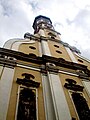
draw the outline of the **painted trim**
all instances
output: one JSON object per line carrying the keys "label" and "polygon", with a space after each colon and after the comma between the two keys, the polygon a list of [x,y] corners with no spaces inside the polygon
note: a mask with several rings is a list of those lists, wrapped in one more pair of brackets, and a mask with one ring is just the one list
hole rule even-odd
{"label": "painted trim", "polygon": [[26,68],[24,69],[29,69],[37,71],[40,71],[42,69],[37,68],[34,66],[27,66],[19,64],[17,64],[17,67]]}
{"label": "painted trim", "polygon": [[[72,98],[71,93],[74,92],[70,90],[68,91],[69,95],[70,98],[75,111],[76,115],[76,116],[78,119],[79,120],[79,117],[74,103]],[[77,92],[80,93],[82,92]],[[72,115],[72,117],[73,117],[73,116]]]}
{"label": "painted trim", "polygon": [[77,74],[68,72],[59,70],[58,72],[61,73],[74,76],[80,76]]}

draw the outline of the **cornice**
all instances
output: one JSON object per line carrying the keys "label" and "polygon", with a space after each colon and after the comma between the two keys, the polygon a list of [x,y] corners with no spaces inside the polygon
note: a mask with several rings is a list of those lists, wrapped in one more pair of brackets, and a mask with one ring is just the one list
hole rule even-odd
{"label": "cornice", "polygon": [[51,28],[48,29],[48,28],[40,26],[41,29],[46,29],[50,31],[52,31],[60,35],[62,34],[60,33],[55,30]]}
{"label": "cornice", "polygon": [[[15,59],[23,61],[30,62],[41,65],[44,64],[45,65],[47,63],[51,63],[57,65],[55,66],[60,66],[66,68],[77,70],[82,70],[87,74],[90,76],[90,72],[87,68],[87,66],[76,63],[71,62],[67,61],[62,58],[57,58],[45,55],[41,56],[43,57],[36,56],[32,54],[30,55],[20,52],[7,49],[3,48],[0,48],[0,54],[4,56],[11,57],[15,58]],[[1,63],[5,64],[3,63],[9,63],[15,65],[13,64],[17,64],[13,61],[12,63],[11,60],[8,60],[3,58],[0,62]]]}
{"label": "cornice", "polygon": [[40,37],[38,37],[29,33],[25,33],[24,36],[24,38],[27,38],[31,40],[40,41]]}
{"label": "cornice", "polygon": [[7,49],[3,48],[0,48],[0,54],[3,55],[10,57],[14,57],[15,59],[25,61],[34,63],[38,64],[42,64],[42,59],[39,57],[32,54],[30,55],[20,52]]}
{"label": "cornice", "polygon": [[14,68],[16,65],[16,61],[15,60],[11,60],[6,58],[0,58],[0,64],[4,66],[11,67],[9,68]]}
{"label": "cornice", "polygon": [[[7,64],[9,67],[9,65],[11,66],[15,66],[17,64],[17,59],[19,63],[19,60],[22,61],[28,62],[28,64],[33,63],[37,64],[38,65],[45,65],[46,67],[45,69],[49,71],[59,72],[58,71],[58,70],[56,66],[61,66],[59,67],[67,68],[73,70],[80,70],[84,71],[85,74],[87,74],[87,77],[90,76],[90,72],[87,67],[87,66],[76,63],[71,62],[64,60],[66,59],[61,58],[57,58],[45,55],[44,55],[41,57],[31,54],[30,55],[20,52],[7,49],[3,48],[0,48],[0,52],[1,56],[4,55],[2,56],[7,56],[7,58],[0,58],[0,63],[3,64]],[[14,58],[12,60],[8,59],[8,57]],[[53,65],[53,66],[51,65],[52,63]],[[46,63],[51,63],[49,64]],[[15,58],[16,60],[14,60]],[[81,78],[81,75],[80,76]]]}
{"label": "cornice", "polygon": [[55,39],[48,37],[46,37],[42,36],[38,37],[29,33],[25,33],[24,38],[27,38],[31,40],[39,41],[40,43],[41,40],[48,41],[48,40],[53,41],[59,43],[60,43],[64,46],[69,48],[72,52],[75,52],[81,54],[80,50],[79,50],[75,47],[69,45],[69,44],[62,41],[58,39],[54,38]]}

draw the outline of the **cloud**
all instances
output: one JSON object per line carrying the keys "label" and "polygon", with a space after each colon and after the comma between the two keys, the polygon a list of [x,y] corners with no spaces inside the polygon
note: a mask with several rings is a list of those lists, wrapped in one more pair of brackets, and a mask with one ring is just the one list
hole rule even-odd
{"label": "cloud", "polygon": [[0,41],[0,45],[1,47],[3,43],[4,44],[5,41],[11,38],[20,37],[24,38],[23,37],[25,32],[29,31],[31,32],[33,31],[32,26],[33,21],[34,17],[31,5],[28,5],[26,1],[25,3],[24,0],[20,1],[16,0],[8,0],[10,1],[5,0],[1,0],[0,3],[0,37],[1,35]]}
{"label": "cloud", "polygon": [[[80,45],[84,48],[82,49],[90,48],[90,47],[88,43],[90,43],[90,33],[89,35],[90,27],[90,23],[89,25],[90,17],[90,10],[85,9],[81,9],[73,20],[71,22],[68,18],[66,21],[68,25],[68,27],[69,25],[71,29],[76,30],[72,32],[74,33],[73,34],[76,40],[78,40],[78,44],[82,44]],[[76,33],[76,37],[75,35]]]}
{"label": "cloud", "polygon": [[82,57],[83,56],[89,59],[90,61],[90,48],[84,50],[82,49],[81,48],[82,53]]}
{"label": "cloud", "polygon": [[[85,50],[90,51],[90,46],[89,48],[90,40],[90,33],[89,35],[90,27],[90,1],[88,0],[83,1],[81,0],[40,0],[0,0],[0,46],[2,46],[8,39],[15,38],[23,38],[24,34],[24,33],[29,32],[33,34],[33,30],[32,26],[34,19],[37,15],[44,15],[51,18],[53,24],[56,30],[62,34],[61,36],[62,40],[74,46],[75,45],[76,47],[81,49],[81,52],[85,54]],[[89,58],[90,54],[88,51],[87,58],[88,56]]]}

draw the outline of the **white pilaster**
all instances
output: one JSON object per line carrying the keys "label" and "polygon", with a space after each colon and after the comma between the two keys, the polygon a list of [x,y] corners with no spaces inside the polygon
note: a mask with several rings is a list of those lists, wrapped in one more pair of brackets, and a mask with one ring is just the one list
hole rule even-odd
{"label": "white pilaster", "polygon": [[78,63],[74,55],[73,56],[73,52],[67,47],[65,47],[65,48],[69,55],[72,61],[72,62],[77,63]]}
{"label": "white pilaster", "polygon": [[60,80],[59,76],[57,74],[51,73],[48,72],[48,76],[50,84],[51,92],[53,101],[54,107],[56,118],[56,120],[71,120],[70,112],[68,106],[65,96],[62,86]]}
{"label": "white pilaster", "polygon": [[90,81],[82,81],[83,84],[90,98]]}
{"label": "white pilaster", "polygon": [[[51,56],[50,50],[48,44],[48,42],[44,40],[41,40],[42,53],[45,55]],[[39,32],[40,35],[44,37],[45,37],[45,33],[44,30],[40,29]]]}
{"label": "white pilaster", "polygon": [[39,56],[42,57],[42,49],[41,44],[42,43],[38,42],[39,46]]}
{"label": "white pilaster", "polygon": [[41,43],[42,49],[43,54],[46,55],[51,56],[49,48],[47,41],[43,41],[42,39]]}
{"label": "white pilaster", "polygon": [[39,32],[40,36],[46,37],[45,33],[43,29],[40,29]]}
{"label": "white pilaster", "polygon": [[42,81],[43,89],[44,103],[45,110],[46,120],[56,120],[55,113],[54,109],[53,104],[51,93],[49,82],[47,78],[48,77],[43,74],[42,75]]}
{"label": "white pilaster", "polygon": [[3,70],[3,66],[0,66],[0,78],[1,78]]}
{"label": "white pilaster", "polygon": [[9,102],[11,91],[13,79],[14,73],[14,69],[9,68],[5,67],[3,73],[1,77],[0,84],[0,120],[6,120],[6,117],[8,108]]}

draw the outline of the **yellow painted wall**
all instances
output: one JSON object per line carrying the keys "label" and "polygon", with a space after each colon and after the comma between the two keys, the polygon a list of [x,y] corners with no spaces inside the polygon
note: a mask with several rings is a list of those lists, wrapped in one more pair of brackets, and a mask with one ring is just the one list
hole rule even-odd
{"label": "yellow painted wall", "polygon": [[[70,95],[70,90],[66,89],[64,86],[65,82],[66,83],[68,82],[64,80],[68,79],[67,78],[75,80],[79,86],[80,85],[83,86],[82,82],[81,81],[78,77],[73,76],[60,73],[59,74],[60,80],[62,84],[62,85],[65,95],[67,101],[70,111],[72,117],[76,118],[76,120],[78,120],[77,113],[76,115],[75,109],[75,105],[74,107],[73,102]],[[89,106],[90,108],[90,100],[88,95],[85,90],[84,88],[83,93],[83,94],[87,101],[87,103]]]}
{"label": "yellow painted wall", "polygon": [[45,116],[44,105],[43,97],[42,88],[42,82],[40,72],[26,69],[17,67],[15,69],[15,73],[13,81],[12,89],[10,99],[9,108],[8,109],[7,120],[14,120],[15,119],[15,115],[16,109],[17,99],[18,95],[17,94],[19,85],[16,83],[17,78],[19,78],[23,79],[22,73],[23,74],[24,73],[28,73],[34,75],[35,77],[35,81],[40,82],[40,87],[37,89],[38,93],[38,112],[39,120],[45,120]]}
{"label": "yellow painted wall", "polygon": [[50,37],[49,33],[51,33],[55,35],[56,37],[54,38],[60,41],[61,39],[60,38],[60,34],[59,36],[56,32],[46,29],[45,30],[45,35],[48,37]]}
{"label": "yellow painted wall", "polygon": [[[81,64],[86,65],[90,71],[90,62],[87,61],[81,58],[74,54],[74,55],[80,65]],[[78,59],[82,60],[83,62],[78,61]]]}
{"label": "yellow painted wall", "polygon": [[[67,52],[62,44],[51,41],[48,41],[48,43],[50,50],[52,56],[58,58],[62,58],[68,61],[72,61],[71,60]],[[62,53],[62,54],[56,52],[56,50],[63,52]],[[53,45],[58,45],[60,47],[58,48]]]}
{"label": "yellow painted wall", "polygon": [[[34,54],[37,56],[39,56],[39,45],[38,41],[33,42],[35,43],[22,43],[19,48],[19,51],[24,53],[27,54],[33,53]],[[37,48],[35,49],[31,49],[30,46]]]}

